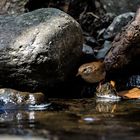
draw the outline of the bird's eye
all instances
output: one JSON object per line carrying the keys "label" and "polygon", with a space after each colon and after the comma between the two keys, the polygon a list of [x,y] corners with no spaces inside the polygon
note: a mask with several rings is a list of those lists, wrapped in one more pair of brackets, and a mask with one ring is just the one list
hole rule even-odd
{"label": "bird's eye", "polygon": [[84,74],[88,74],[92,72],[92,68],[90,67],[86,67],[88,68],[84,68],[83,71]]}
{"label": "bird's eye", "polygon": [[84,67],[83,72],[86,72],[87,68],[85,68]]}

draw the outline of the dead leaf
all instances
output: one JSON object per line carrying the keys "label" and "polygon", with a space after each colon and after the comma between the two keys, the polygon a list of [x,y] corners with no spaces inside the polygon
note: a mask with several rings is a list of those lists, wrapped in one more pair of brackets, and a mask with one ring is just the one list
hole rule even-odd
{"label": "dead leaf", "polygon": [[127,99],[125,98],[130,99],[136,99],[140,98],[140,89],[138,88],[132,88],[134,89],[122,91],[118,93],[118,96],[122,96],[120,97]]}
{"label": "dead leaf", "polygon": [[111,86],[115,88],[115,83],[116,85],[115,81],[112,81],[111,79],[110,84],[113,85]]}

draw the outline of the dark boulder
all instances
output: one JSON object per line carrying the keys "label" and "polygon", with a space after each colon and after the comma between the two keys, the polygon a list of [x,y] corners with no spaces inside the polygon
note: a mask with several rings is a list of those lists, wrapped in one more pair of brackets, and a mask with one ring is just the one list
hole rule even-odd
{"label": "dark boulder", "polygon": [[115,17],[113,21],[108,27],[105,31],[103,35],[103,36],[105,40],[109,40],[115,37],[115,35],[121,31],[121,29],[129,23],[130,23],[130,21],[134,18],[135,14],[134,12],[126,12],[128,13],[124,13],[120,15]]}
{"label": "dark boulder", "polygon": [[127,12],[136,12],[136,11],[140,4],[140,1],[138,0],[132,0],[134,1],[130,0],[118,0],[120,1],[112,0],[100,0],[101,3],[106,11],[106,12],[111,13],[113,13],[117,15]]}
{"label": "dark boulder", "polygon": [[19,88],[33,91],[37,89],[44,89],[48,87],[54,86],[62,82],[68,81],[70,77],[74,76],[74,70],[75,70],[82,52],[82,48],[83,38],[81,29],[79,24],[71,17],[65,13],[57,9],[51,8],[47,8],[45,9],[40,9],[32,12],[17,16],[9,17],[11,16],[0,16],[0,33],[1,31],[0,38],[0,84],[3,85],[14,88],[18,87]]}

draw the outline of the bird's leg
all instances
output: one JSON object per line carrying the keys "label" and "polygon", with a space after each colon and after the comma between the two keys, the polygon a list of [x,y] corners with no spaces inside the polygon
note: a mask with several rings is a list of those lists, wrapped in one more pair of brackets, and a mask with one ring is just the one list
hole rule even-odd
{"label": "bird's leg", "polygon": [[101,85],[102,87],[101,82],[99,82],[98,88],[99,86],[99,91],[101,91],[101,87],[102,89]]}
{"label": "bird's leg", "polygon": [[102,87],[103,82],[104,84],[105,79],[101,81],[100,80],[98,87],[99,87],[99,91],[101,91]]}

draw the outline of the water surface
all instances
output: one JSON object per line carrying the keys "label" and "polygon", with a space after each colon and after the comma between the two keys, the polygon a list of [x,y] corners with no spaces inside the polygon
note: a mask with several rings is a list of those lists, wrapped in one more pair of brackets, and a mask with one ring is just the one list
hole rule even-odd
{"label": "water surface", "polygon": [[82,99],[50,99],[50,104],[44,109],[23,109],[1,110],[0,115],[0,130],[1,138],[6,136],[10,136],[10,138],[17,136],[24,139],[34,139],[34,140],[38,139],[43,140],[41,139],[54,140],[94,140],[92,139],[101,140],[116,140],[121,139],[126,140],[124,139],[135,140],[140,139],[140,100],[132,100],[114,101],[102,100],[94,98],[86,98]]}

